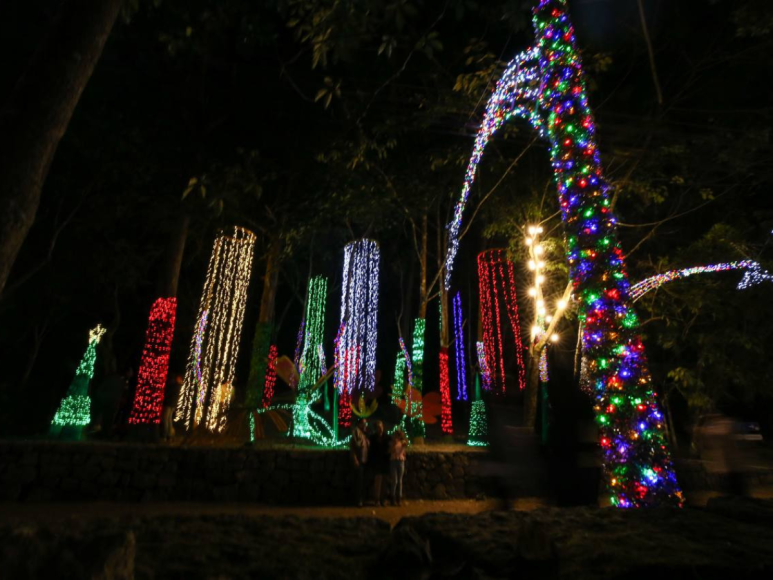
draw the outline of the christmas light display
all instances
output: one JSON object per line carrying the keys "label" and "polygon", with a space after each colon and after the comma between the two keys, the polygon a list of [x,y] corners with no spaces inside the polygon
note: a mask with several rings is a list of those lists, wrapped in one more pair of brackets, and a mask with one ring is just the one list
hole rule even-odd
{"label": "christmas light display", "polygon": [[[411,354],[411,362],[409,368],[410,375],[412,376],[411,387],[423,395],[423,367],[424,355],[426,320],[418,317],[415,321]],[[411,437],[425,437],[426,433],[423,417],[422,400],[410,401],[416,417],[411,420]]]}
{"label": "christmas light display", "polygon": [[304,316],[301,321],[298,332],[296,342],[296,346],[293,361],[300,374],[304,373],[303,372],[302,368],[301,354],[301,350],[304,345],[304,338],[306,322],[306,317]]}
{"label": "christmas light display", "polygon": [[547,348],[545,347],[541,349],[539,361],[539,378],[540,382],[545,383],[549,382],[548,364],[547,359]]}
{"label": "christmas light display", "polygon": [[[373,391],[375,386],[378,291],[379,260],[380,254],[378,245],[375,241],[363,239],[345,246],[342,292],[341,313],[342,332],[339,339],[336,375],[336,386],[342,397],[350,396],[353,392]],[[348,407],[348,399],[346,407],[341,400],[338,409]]]}
{"label": "christmas light display", "polygon": [[74,427],[80,427],[87,426],[90,422],[91,401],[88,391],[89,384],[93,376],[97,353],[97,346],[106,331],[101,325],[97,325],[94,329],[90,330],[87,349],[76,370],[75,375],[66,395],[55,414],[52,421],[52,427],[58,428],[67,426]]}
{"label": "christmas light display", "polygon": [[468,163],[461,195],[455,207],[453,219],[448,228],[448,250],[446,260],[445,287],[449,288],[455,258],[458,252],[460,230],[464,211],[485,148],[491,138],[512,116],[516,115],[530,119],[534,127],[542,127],[542,121],[532,104],[535,100],[538,92],[539,74],[537,65],[538,49],[530,49],[516,56],[507,66],[486,106],[482,122],[477,134],[472,155]]}
{"label": "christmas light display", "polygon": [[262,408],[267,409],[271,405],[275,390],[276,381],[277,375],[275,366],[275,362],[278,357],[278,350],[275,344],[270,345],[266,369],[265,376],[262,400],[261,399]]}
{"label": "christmas light display", "polygon": [[523,359],[523,352],[514,278],[514,268],[512,262],[507,259],[504,250],[490,250],[478,254],[478,265],[479,285],[483,326],[483,341],[490,374],[488,379],[492,388],[501,393],[506,392],[503,327],[501,313],[503,302],[514,336],[519,388],[523,389],[525,385],[525,369]]}
{"label": "christmas light display", "polygon": [[323,343],[324,335],[325,310],[327,295],[327,279],[322,276],[318,276],[310,279],[308,284],[306,314],[304,318],[306,326],[302,353],[300,357],[300,365],[302,369],[298,388],[300,392],[305,392],[310,386],[314,385],[321,376],[325,374],[326,368],[323,354],[320,358],[320,350]]}
{"label": "christmas light display", "polygon": [[480,376],[476,373],[476,378],[474,399],[471,406],[469,427],[468,434],[468,446],[487,446],[488,442],[487,417],[485,403],[481,398],[480,385]]}
{"label": "christmas light display", "polygon": [[484,391],[490,391],[492,387],[491,382],[491,372],[486,361],[485,346],[482,341],[476,341],[476,347],[477,357],[480,370],[480,374],[482,378]]}
{"label": "christmas light display", "polygon": [[193,337],[187,370],[178,401],[175,420],[184,423],[189,430],[203,423],[209,431],[220,432],[225,428],[235,374],[235,369],[243,321],[252,262],[255,237],[250,231],[239,227],[234,227],[229,234],[222,232],[216,239],[208,268],[197,319],[197,331]]}
{"label": "christmas light display", "polygon": [[[589,376],[596,398],[595,408],[604,456],[605,480],[612,506],[635,507],[668,504],[682,505],[682,495],[677,483],[664,432],[664,422],[647,368],[643,344],[637,330],[639,323],[633,308],[609,194],[609,187],[603,176],[595,134],[594,120],[588,102],[581,62],[565,0],[541,0],[533,12],[537,47],[514,60],[507,70],[512,80],[502,79],[488,105],[471,163],[473,175],[487,140],[506,119],[515,115],[528,118],[548,141],[565,231],[568,259],[575,294],[580,304],[579,317],[584,324],[583,341]],[[449,228],[449,250],[446,267],[449,274],[457,248],[461,216],[469,191],[467,181]],[[537,73],[534,83],[528,80],[533,70]]]}
{"label": "christmas light display", "polygon": [[759,284],[765,281],[773,281],[773,276],[767,270],[763,271],[758,263],[754,262],[746,271],[742,279],[736,289],[743,290],[751,286]]}
{"label": "christmas light display", "polygon": [[163,402],[169,363],[169,357],[174,333],[177,301],[175,297],[158,298],[152,306],[138,376],[133,406],[128,420],[130,424],[160,424],[163,407]]}
{"label": "christmas light display", "polygon": [[306,312],[304,319],[306,323],[305,335],[302,354],[300,356],[300,376],[293,413],[293,436],[316,439],[320,437],[311,421],[312,415],[310,405],[316,401],[322,393],[321,389],[311,393],[311,389],[326,372],[326,366],[322,346],[324,330],[325,312],[325,307],[327,295],[327,279],[321,276],[317,276],[308,281]]}
{"label": "christmas light display", "polygon": [[467,401],[467,388],[466,361],[464,349],[463,320],[461,302],[461,296],[458,291],[453,299],[454,334],[457,376],[457,392],[456,401]]}
{"label": "christmas light display", "polygon": [[744,278],[739,285],[739,290],[746,279],[754,275],[748,272],[759,272],[759,263],[748,260],[739,261],[702,266],[698,266],[687,268],[669,271],[649,277],[631,286],[629,292],[632,301],[636,301],[641,298],[644,294],[656,289],[669,282],[699,274],[729,271],[734,270],[746,270]]}
{"label": "christmas light display", "polygon": [[453,435],[451,400],[449,374],[448,347],[441,347],[439,356],[440,370],[440,376],[441,412],[441,428],[444,435]]}

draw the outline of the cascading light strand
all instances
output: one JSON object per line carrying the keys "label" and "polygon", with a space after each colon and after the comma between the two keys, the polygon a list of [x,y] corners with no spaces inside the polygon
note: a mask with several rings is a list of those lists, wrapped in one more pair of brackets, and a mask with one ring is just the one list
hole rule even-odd
{"label": "cascading light strand", "polygon": [[163,407],[164,391],[166,385],[172,341],[174,332],[177,304],[177,297],[157,298],[152,306],[138,376],[133,406],[128,420],[129,424],[160,424]]}
{"label": "cascading light strand", "polygon": [[185,379],[178,400],[175,420],[181,422],[190,430],[202,424],[210,431],[222,432],[225,428],[232,395],[236,364],[252,263],[255,238],[253,233],[241,227],[233,227],[228,232],[222,231],[215,241],[208,268],[197,319],[197,331],[193,337]]}
{"label": "cascading light strand", "polygon": [[461,296],[458,291],[453,299],[454,335],[456,360],[457,378],[457,395],[456,399],[459,401],[467,401],[468,397],[467,390],[467,384],[466,361],[464,349],[463,319],[461,301]]}
{"label": "cascading light strand", "polygon": [[[336,386],[341,394],[347,394],[372,392],[375,387],[375,379],[379,270],[380,251],[377,243],[371,240],[363,239],[351,243],[345,246],[341,311],[342,332],[339,339]],[[339,409],[343,406],[342,398]]]}
{"label": "cascading light strand", "polygon": [[481,315],[483,323],[483,340],[490,376],[484,383],[484,389],[490,385],[498,394],[506,392],[504,350],[504,332],[501,312],[503,304],[513,332],[519,388],[523,389],[525,385],[525,370],[523,358],[523,351],[514,277],[514,268],[512,262],[508,260],[503,250],[496,249],[482,252],[478,255],[479,286],[481,301]]}

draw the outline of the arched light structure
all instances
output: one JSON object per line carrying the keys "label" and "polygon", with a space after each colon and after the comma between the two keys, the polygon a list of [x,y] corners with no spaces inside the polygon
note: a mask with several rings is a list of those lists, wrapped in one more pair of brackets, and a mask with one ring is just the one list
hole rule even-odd
{"label": "arched light structure", "polygon": [[612,505],[620,507],[636,507],[667,504],[681,505],[683,501],[667,445],[664,422],[648,370],[643,344],[638,331],[639,321],[634,310],[609,194],[609,185],[603,176],[593,116],[589,105],[580,56],[565,0],[540,0],[534,10],[535,47],[516,57],[508,66],[488,103],[449,232],[446,286],[453,267],[464,208],[485,146],[495,132],[511,117],[525,117],[548,143],[564,226],[570,272],[579,306],[579,316],[584,325],[583,345],[596,398],[595,408],[604,457],[605,481]]}

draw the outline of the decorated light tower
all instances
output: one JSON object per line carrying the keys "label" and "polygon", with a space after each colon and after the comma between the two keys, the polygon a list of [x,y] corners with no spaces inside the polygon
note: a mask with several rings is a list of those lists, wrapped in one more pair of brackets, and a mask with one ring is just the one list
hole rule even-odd
{"label": "decorated light tower", "polygon": [[309,407],[313,401],[317,399],[322,392],[313,393],[312,389],[320,378],[327,372],[323,348],[324,327],[327,293],[327,279],[321,276],[317,276],[310,279],[308,283],[304,339],[299,361],[300,380],[297,389],[296,400],[293,411],[293,436],[310,438],[312,433],[312,427],[309,423]]}
{"label": "decorated light tower", "polygon": [[484,382],[484,386],[493,388],[496,393],[504,393],[506,389],[504,352],[509,346],[505,340],[505,329],[502,318],[503,309],[509,321],[514,337],[513,344],[516,356],[519,389],[524,388],[524,374],[523,351],[514,277],[514,267],[503,250],[496,249],[482,252],[478,255],[478,268],[481,311],[485,356],[490,372],[488,384]]}
{"label": "decorated light tower", "polygon": [[239,227],[233,227],[227,232],[222,232],[216,239],[210,260],[191,347],[185,378],[178,401],[175,420],[184,423],[189,430],[203,424],[209,431],[220,432],[224,430],[233,392],[233,385],[253,256],[255,237],[249,230]]}
{"label": "decorated light tower", "polygon": [[493,133],[512,117],[524,117],[548,141],[561,210],[574,294],[579,303],[581,320],[584,324],[582,341],[587,359],[588,374],[596,399],[595,407],[604,457],[605,477],[612,504],[621,508],[667,504],[682,505],[682,495],[677,483],[664,432],[664,421],[647,367],[643,344],[638,333],[639,322],[631,302],[628,281],[609,196],[609,187],[603,176],[592,113],[589,106],[580,57],[565,0],[540,0],[534,11],[534,26],[537,46],[516,57],[507,68],[488,103],[469,166],[462,193],[449,228],[449,249],[446,266],[449,277],[457,249],[463,210],[484,148]]}
{"label": "decorated light tower", "polygon": [[336,346],[335,386],[338,393],[338,410],[339,426],[345,429],[351,427],[351,398],[353,394],[363,396],[374,391],[375,385],[379,262],[380,252],[376,241],[361,239],[345,246],[342,290],[341,313],[341,326]]}
{"label": "decorated light tower", "polygon": [[102,337],[106,331],[100,324],[93,329],[89,331],[89,339],[87,349],[76,370],[75,376],[72,381],[66,394],[54,416],[51,427],[52,433],[57,434],[62,427],[86,427],[91,421],[91,399],[88,392],[90,382],[93,377],[95,364],[97,356],[97,347]]}

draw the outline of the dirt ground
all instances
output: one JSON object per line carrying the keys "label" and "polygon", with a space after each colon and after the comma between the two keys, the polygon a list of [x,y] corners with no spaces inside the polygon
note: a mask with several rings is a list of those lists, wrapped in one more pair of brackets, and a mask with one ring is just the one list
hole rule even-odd
{"label": "dirt ground", "polygon": [[[404,502],[402,506],[378,506],[366,505],[362,508],[351,506],[277,506],[254,504],[175,503],[141,503],[137,504],[104,502],[36,504],[2,504],[0,519],[22,521],[49,521],[76,516],[80,518],[163,516],[212,515],[235,515],[280,517],[289,515],[307,518],[352,518],[373,517],[387,522],[393,527],[403,517],[418,516],[428,513],[475,514],[498,508],[502,505],[495,500],[489,499],[481,501],[469,500],[429,501],[419,500]],[[523,498],[516,501],[512,508],[519,511],[528,511],[548,505],[546,501],[539,498]]]}

